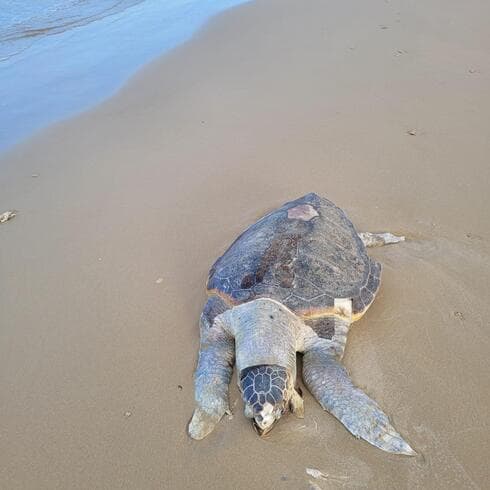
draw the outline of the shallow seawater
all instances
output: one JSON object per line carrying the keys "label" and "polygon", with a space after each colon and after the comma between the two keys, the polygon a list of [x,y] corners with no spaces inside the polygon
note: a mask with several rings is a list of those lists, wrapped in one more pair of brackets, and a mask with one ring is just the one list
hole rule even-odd
{"label": "shallow seawater", "polygon": [[87,109],[114,93],[137,69],[157,56],[185,41],[212,16],[225,9],[245,2],[248,0],[32,0],[28,1],[0,0],[0,151],[5,150],[46,125]]}

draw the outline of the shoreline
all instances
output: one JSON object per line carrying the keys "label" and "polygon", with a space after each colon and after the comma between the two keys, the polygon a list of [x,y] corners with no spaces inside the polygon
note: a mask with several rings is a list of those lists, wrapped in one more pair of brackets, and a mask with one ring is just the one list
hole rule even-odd
{"label": "shoreline", "polygon": [[[95,108],[46,129],[0,156],[0,213],[15,208],[19,215],[0,226],[0,334],[0,391],[4,394],[1,480],[9,488],[308,488],[307,467],[338,476],[346,488],[477,488],[486,482],[485,458],[490,442],[484,430],[489,397],[487,387],[489,337],[485,323],[490,308],[481,298],[490,278],[489,176],[490,40],[484,21],[490,5],[474,0],[467,10],[436,0],[420,4],[313,1],[307,10],[296,0],[246,3],[220,13],[188,41],[138,71],[118,93]],[[379,403],[420,456],[412,459],[390,456],[354,438],[304,391],[306,419],[285,418],[267,439],[259,439],[245,419],[235,379],[229,388],[233,419],[225,418],[213,434],[201,442],[190,441],[185,431],[194,407],[192,380],[198,349],[198,318],[205,299],[204,283],[210,266],[243,229],[276,206],[309,192],[318,192],[344,209],[360,231],[386,231],[407,236],[407,242],[369,251],[384,266],[381,289],[369,312],[350,330],[344,362],[355,382]],[[314,481],[323,489],[337,482]]]}
{"label": "shoreline", "polygon": [[[58,12],[59,16],[47,35],[20,37],[12,44],[6,39],[0,42],[0,49],[9,55],[0,60],[0,68],[2,72],[2,109],[0,125],[4,127],[0,134],[0,152],[6,150],[53,123],[59,123],[94,108],[115,94],[139,69],[192,38],[213,16],[248,0],[226,0],[174,2],[154,2],[147,0],[135,2],[105,2],[105,7],[112,7],[101,12],[95,2],[90,0],[79,4],[71,4]],[[49,24],[49,18],[42,18],[42,13],[52,12],[54,0],[50,0],[37,12],[41,18],[27,5],[8,8],[1,24],[15,36],[16,30],[22,33],[22,26],[30,25],[30,32],[41,34],[43,22]],[[63,15],[71,19],[70,26],[63,25]],[[63,29],[53,35],[57,23]],[[90,11],[94,14],[93,18],[83,18],[83,14],[90,16]]]}

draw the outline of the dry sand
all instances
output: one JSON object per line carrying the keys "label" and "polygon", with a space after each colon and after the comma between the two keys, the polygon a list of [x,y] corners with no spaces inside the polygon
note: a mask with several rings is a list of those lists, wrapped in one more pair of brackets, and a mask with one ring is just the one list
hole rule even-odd
{"label": "dry sand", "polygon": [[[18,217],[0,225],[0,459],[0,486],[7,489],[308,488],[307,467],[320,469],[329,479],[314,482],[321,488],[489,488],[489,343],[490,228],[489,224],[490,86],[490,4],[484,0],[373,1],[270,0],[243,5],[216,18],[196,38],[143,70],[115,97],[87,114],[48,129],[1,159],[0,210],[18,209]],[[344,361],[355,381],[380,403],[421,456],[414,458],[390,456],[354,438],[306,393],[304,422],[288,416],[265,440],[260,440],[245,419],[235,384],[230,391],[235,418],[224,420],[211,436],[200,443],[188,439],[185,428],[193,409],[192,376],[198,349],[198,316],[205,300],[204,283],[210,265],[244,227],[272,208],[311,190],[326,196],[345,209],[359,229],[407,234],[409,242],[373,251],[384,266],[383,287],[369,313],[352,329]]]}

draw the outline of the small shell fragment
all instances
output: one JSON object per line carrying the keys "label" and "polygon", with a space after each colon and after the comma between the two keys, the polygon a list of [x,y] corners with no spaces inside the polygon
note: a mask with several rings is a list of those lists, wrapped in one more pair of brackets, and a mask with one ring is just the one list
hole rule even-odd
{"label": "small shell fragment", "polygon": [[159,277],[155,282],[157,284],[161,284],[163,282],[163,278]]}
{"label": "small shell fragment", "polygon": [[16,216],[16,212],[12,210],[10,210],[0,214],[0,223],[4,223],[12,219]]}

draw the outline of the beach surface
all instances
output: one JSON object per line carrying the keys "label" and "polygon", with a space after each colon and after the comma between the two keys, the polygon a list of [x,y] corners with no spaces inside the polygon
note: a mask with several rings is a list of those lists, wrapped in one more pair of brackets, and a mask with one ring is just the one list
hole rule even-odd
{"label": "beach surface", "polygon": [[[488,422],[489,390],[490,180],[490,3],[483,1],[428,0],[424,2],[339,0],[327,1],[272,0],[248,3],[219,15],[190,41],[143,69],[115,96],[88,113],[48,128],[0,158],[0,212],[17,209],[17,217],[0,225],[0,486],[10,489],[133,489],[482,488],[488,487],[490,443]],[[305,419],[285,417],[266,439],[259,439],[244,416],[235,378],[229,394],[234,416],[225,418],[210,437],[197,443],[187,437],[186,428],[194,407],[192,379],[199,343],[198,318],[205,299],[205,279],[212,263],[247,225],[281,204],[313,190],[344,208],[359,230],[388,231],[407,236],[407,242],[371,251],[384,268],[381,290],[367,314],[351,329],[344,361],[355,382],[382,406],[419,455],[411,458],[388,455],[353,437],[305,391]],[[324,480],[306,475],[306,467],[324,472]]]}

